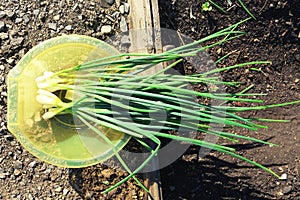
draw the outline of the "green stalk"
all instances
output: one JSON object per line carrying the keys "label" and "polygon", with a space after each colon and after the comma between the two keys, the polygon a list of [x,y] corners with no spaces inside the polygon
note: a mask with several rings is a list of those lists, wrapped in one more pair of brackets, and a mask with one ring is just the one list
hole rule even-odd
{"label": "green stalk", "polygon": [[216,106],[217,109],[221,109],[226,110],[232,112],[239,112],[253,110],[261,110],[271,108],[280,107],[290,105],[296,104],[300,103],[300,100],[296,100],[298,101],[285,102],[287,103],[274,104],[261,106],[247,107],[230,107],[220,106]]}
{"label": "green stalk", "polygon": [[237,51],[233,51],[231,52],[230,52],[225,55],[219,59],[215,62],[216,64],[220,63],[220,62],[228,57],[233,53]]}
{"label": "green stalk", "polygon": [[232,69],[237,68],[243,67],[249,65],[265,64],[272,64],[272,62],[268,61],[252,61],[250,62],[242,63],[238,64],[223,68],[218,68],[202,74],[204,76],[210,75],[211,74],[218,73],[228,70]]}
{"label": "green stalk", "polygon": [[[195,111],[187,109],[181,108],[183,107],[178,107],[174,105],[170,105],[162,102],[152,102],[152,101],[140,98],[131,97],[131,96],[116,94],[114,92],[108,95],[120,98],[127,98],[130,100],[135,100],[140,101],[144,103],[149,103],[147,104],[142,104],[145,105],[152,105],[152,108],[157,107],[157,111],[160,108],[170,108],[184,111],[191,114],[196,115],[194,116],[186,115],[183,116],[188,117],[192,119],[196,119],[202,121],[210,122],[214,122],[216,123],[220,122],[224,123],[228,125],[233,125],[248,128],[255,130],[257,130],[256,128],[252,127],[250,128],[250,126],[239,123],[226,120],[223,122],[222,118],[217,118],[219,117],[209,115],[202,112]],[[167,96],[164,96],[156,94],[147,93],[145,96],[159,97],[158,96],[164,97],[170,100],[175,100],[176,103],[179,100],[176,98],[172,98],[174,97],[167,98]],[[98,95],[90,95],[98,99],[98,96],[102,95],[102,96],[106,94],[105,92],[97,92]],[[138,110],[142,110],[146,112],[150,112],[150,111],[151,110],[143,109],[137,109],[136,107],[135,111]],[[91,92],[88,90],[86,89],[82,90],[86,92],[86,93]],[[248,121],[246,122],[249,124],[255,125],[254,124]],[[200,115],[204,117],[205,118],[198,117],[194,117]],[[234,116],[235,118],[239,117],[231,114],[230,115],[230,116]],[[137,93],[143,93],[145,92],[140,92],[134,91]],[[106,88],[100,88],[97,88],[103,90]],[[107,98],[101,97],[105,100]],[[154,112],[156,110],[152,110],[151,112]],[[243,119],[244,123],[245,122],[247,121]],[[112,88],[108,88],[109,91]],[[200,105],[198,104],[194,104],[198,106]],[[243,118],[237,118],[241,120]],[[120,91],[124,91],[124,90],[118,90]],[[95,93],[95,91],[91,91],[92,92]],[[125,90],[125,92],[127,92],[127,90]]]}
{"label": "green stalk", "polygon": [[[110,145],[110,146],[114,152],[114,154],[120,162],[122,165],[127,171],[130,175],[129,176],[133,178],[138,184],[139,186],[149,193],[149,191],[134,175],[124,161],[116,150],[112,142],[100,131],[89,123],[83,118],[85,118],[94,122],[97,123],[97,122],[94,118],[88,117],[89,116],[79,112],[80,115],[77,117],[92,130],[96,133],[101,136],[101,138],[105,140],[106,143]],[[108,192],[114,189],[110,188],[106,191]]]}
{"label": "green stalk", "polygon": [[226,14],[226,11],[220,6],[213,1],[212,0],[208,0],[210,3],[216,7],[225,14]]}
{"label": "green stalk", "polygon": [[256,20],[255,16],[250,12],[241,0],[238,0],[238,1],[245,11],[255,20]]}

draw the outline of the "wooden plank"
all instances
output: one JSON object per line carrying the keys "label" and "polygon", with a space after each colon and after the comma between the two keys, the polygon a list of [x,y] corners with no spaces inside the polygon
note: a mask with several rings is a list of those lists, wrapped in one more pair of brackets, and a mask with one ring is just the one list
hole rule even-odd
{"label": "wooden plank", "polygon": [[[129,33],[131,44],[129,51],[139,53],[151,53],[162,52],[162,48],[160,32],[160,24],[158,8],[158,0],[127,0],[131,7],[129,18]],[[163,69],[163,65],[160,64],[149,70],[143,74],[152,74],[162,69]]]}
{"label": "wooden plank", "polygon": [[[139,53],[155,53],[162,52],[162,48],[160,28],[160,24],[158,6],[158,0],[127,0],[130,5],[129,26],[129,34],[131,45],[129,51]],[[155,171],[146,174],[145,185],[150,189],[150,194],[145,198],[157,200],[162,200],[162,193],[159,170],[159,162],[157,158],[154,158],[150,163]],[[162,70],[164,65],[160,64],[154,68],[143,73],[144,74],[153,74],[160,70]]]}
{"label": "wooden plank", "polygon": [[152,53],[153,42],[152,25],[152,21],[150,9],[151,5],[150,0],[129,0],[128,2],[130,5],[129,26],[129,32],[131,41],[131,45],[130,50],[136,52],[147,53]]}
{"label": "wooden plank", "polygon": [[160,22],[159,11],[158,0],[151,0],[152,8],[152,20],[154,36],[154,41],[155,53],[161,53],[163,50],[163,48],[161,40],[161,31]]}

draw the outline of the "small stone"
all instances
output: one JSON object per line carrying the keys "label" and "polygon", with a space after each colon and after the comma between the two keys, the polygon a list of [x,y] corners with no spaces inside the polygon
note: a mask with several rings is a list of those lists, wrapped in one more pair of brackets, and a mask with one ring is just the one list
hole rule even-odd
{"label": "small stone", "polygon": [[287,174],[285,173],[283,173],[280,177],[279,179],[282,180],[286,180],[287,178]]}
{"label": "small stone", "polygon": [[40,4],[41,6],[48,5],[48,1],[46,0],[47,1],[42,1]]}
{"label": "small stone", "polygon": [[1,97],[7,97],[7,93],[5,92],[1,92]]}
{"label": "small stone", "polygon": [[54,191],[57,192],[61,192],[62,190],[62,189],[59,185],[57,188],[56,187]]}
{"label": "small stone", "polygon": [[298,83],[300,80],[300,79],[297,78],[293,81],[296,83]]}
{"label": "small stone", "polygon": [[70,31],[72,30],[72,26],[71,25],[67,25],[65,28],[65,30]]}
{"label": "small stone", "polygon": [[6,178],[6,174],[4,173],[0,173],[0,179],[5,179]]}
{"label": "small stone", "polygon": [[[5,77],[2,76],[0,79],[0,83],[4,83],[5,81]],[[0,91],[4,90],[3,89],[2,87]],[[3,128],[0,129],[5,130]]]}
{"label": "small stone", "polygon": [[51,173],[51,169],[47,169],[42,173],[47,174],[49,175]]}
{"label": "small stone", "polygon": [[[1,127],[5,126],[5,122],[1,122],[0,125]],[[8,136],[12,134],[7,134],[9,135],[5,135]],[[2,93],[7,93],[5,92],[1,91],[3,92]],[[6,95],[7,95],[8,94],[6,94]]]}
{"label": "small stone", "polygon": [[8,33],[0,33],[0,39],[4,40],[9,38]]}
{"label": "small stone", "polygon": [[13,173],[15,169],[12,167],[11,166],[8,170],[8,171],[11,175]]}
{"label": "small stone", "polygon": [[40,167],[40,169],[38,170],[42,171],[46,170],[47,167],[45,163]]}
{"label": "small stone", "polygon": [[23,19],[21,18],[16,18],[15,20],[15,24],[16,22],[17,24],[23,21]]}
{"label": "small stone", "polygon": [[55,15],[53,18],[53,20],[58,21],[60,19],[60,15]]}
{"label": "small stone", "polygon": [[57,28],[57,24],[55,23],[48,23],[48,27],[53,30],[56,30]]}
{"label": "small stone", "polygon": [[33,161],[29,163],[28,166],[32,168],[36,167],[37,164],[36,161]]}
{"label": "small stone", "polygon": [[112,31],[112,27],[109,25],[105,25],[101,27],[101,33],[110,33]]}
{"label": "small stone", "polygon": [[24,15],[23,18],[24,22],[27,24],[30,20],[28,16],[26,15]]}
{"label": "small stone", "polygon": [[109,15],[106,15],[106,18],[112,22],[116,21]]}
{"label": "small stone", "polygon": [[21,171],[19,169],[15,169],[14,171],[14,175],[17,176],[21,175]]}
{"label": "small stone", "polygon": [[4,11],[0,11],[0,18],[2,18],[6,16],[6,13]]}
{"label": "small stone", "polygon": [[17,47],[22,44],[22,43],[24,40],[24,38],[22,37],[18,37],[13,39],[12,38],[11,45]]}
{"label": "small stone", "polygon": [[14,168],[17,169],[22,169],[23,165],[24,164],[20,161],[16,161],[14,164]]}
{"label": "small stone", "polygon": [[122,4],[119,8],[119,12],[122,14],[126,13],[125,12],[125,6],[123,5]]}
{"label": "small stone", "polygon": [[6,25],[3,21],[0,21],[0,31],[3,31],[5,29]]}
{"label": "small stone", "polygon": [[130,7],[129,3],[124,3],[125,10],[125,14],[126,12],[128,14],[130,11]]}
{"label": "small stone", "polygon": [[14,60],[11,56],[10,58],[6,60],[8,64],[13,64]]}
{"label": "small stone", "polygon": [[37,16],[38,14],[39,16],[40,10],[39,9],[35,9],[33,12],[33,14]]}
{"label": "small stone", "polygon": [[120,14],[120,12],[119,11],[115,11],[111,16],[116,19],[119,18]]}
{"label": "small stone", "polygon": [[30,194],[28,194],[28,200],[34,200],[34,197]]}
{"label": "small stone", "polygon": [[122,16],[120,22],[120,30],[123,32],[127,32],[128,30],[128,28],[126,20],[124,16]]}
{"label": "small stone", "polygon": [[[115,4],[118,8],[121,4],[121,0],[116,0],[115,1]],[[124,3],[125,1],[122,0]]]}
{"label": "small stone", "polygon": [[13,17],[15,13],[14,12],[13,10],[8,10],[7,9],[6,14],[9,18]]}
{"label": "small stone", "polygon": [[93,8],[95,6],[95,2],[90,2],[90,4]]}
{"label": "small stone", "polygon": [[115,0],[106,0],[107,4],[112,5],[115,3]]}
{"label": "small stone", "polygon": [[280,185],[280,182],[278,181],[276,181],[276,185]]}
{"label": "small stone", "polygon": [[69,192],[69,190],[65,188],[64,190],[63,188],[63,195],[66,196]]}
{"label": "small stone", "polygon": [[0,65],[0,70],[3,71],[5,70],[5,66],[4,65]]}
{"label": "small stone", "polygon": [[287,194],[291,192],[292,188],[291,186],[288,186],[284,187],[282,192],[285,194]]}

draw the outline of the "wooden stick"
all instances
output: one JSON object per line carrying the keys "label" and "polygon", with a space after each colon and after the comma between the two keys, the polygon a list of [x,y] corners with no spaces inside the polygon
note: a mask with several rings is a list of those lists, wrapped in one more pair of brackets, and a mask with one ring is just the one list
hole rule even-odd
{"label": "wooden stick", "polygon": [[[139,53],[155,53],[162,52],[162,48],[160,26],[159,14],[158,7],[158,0],[127,0],[130,5],[129,26],[129,33],[131,45],[129,51]],[[146,174],[145,186],[149,187],[150,195],[147,195],[146,198],[151,199],[158,200],[162,200],[162,193],[159,170],[159,162],[156,156],[151,162],[151,166],[155,171]],[[159,64],[153,68],[143,73],[147,74],[153,74],[163,69],[164,64]],[[154,146],[154,144],[151,145]]]}

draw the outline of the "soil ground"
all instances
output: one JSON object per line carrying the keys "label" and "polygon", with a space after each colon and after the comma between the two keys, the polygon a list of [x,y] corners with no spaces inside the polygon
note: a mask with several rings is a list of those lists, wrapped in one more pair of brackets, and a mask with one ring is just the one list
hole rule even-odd
{"label": "soil ground", "polygon": [[[118,10],[118,6],[102,8],[97,0],[92,0],[87,3],[81,0],[77,4],[72,1],[41,1],[37,4],[30,1],[13,1],[9,0],[0,4],[1,12],[0,19],[6,25],[0,24],[1,48],[0,54],[1,78],[0,120],[1,126],[0,133],[0,199],[105,199],[100,192],[127,174],[100,165],[78,170],[63,169],[49,165],[40,161],[24,150],[12,135],[6,130],[6,92],[5,77],[8,72],[28,50],[41,41],[58,35],[75,33],[82,34],[104,39],[118,31],[120,17],[106,18]],[[247,131],[242,129],[234,129],[229,131],[273,142],[279,146],[271,147],[242,141],[237,144],[227,144],[236,148],[239,154],[256,161],[270,168],[280,175],[287,174],[287,180],[280,180],[265,172],[246,163],[215,151],[204,158],[197,159],[198,148],[193,147],[180,159],[171,165],[161,170],[161,176],[164,199],[170,200],[181,199],[300,199],[300,113],[300,104],[286,107],[243,113],[247,117],[254,117],[284,119],[292,120],[290,123],[263,123],[270,128],[256,132]],[[243,83],[240,88],[227,88],[227,93],[240,91],[252,84],[256,85],[248,92],[269,94],[261,97],[266,104],[286,102],[300,99],[300,35],[299,31],[300,23],[300,6],[297,0],[282,1],[268,0],[264,1],[254,0],[243,0],[248,9],[256,16],[258,20],[249,20],[239,29],[248,32],[245,36],[210,50],[211,58],[216,60],[229,52],[233,52],[229,58],[217,65],[221,67],[243,62],[258,60],[267,60],[272,61],[272,65],[252,66],[257,69],[244,68],[232,70],[222,74],[224,80],[231,81],[239,81]],[[250,17],[236,1],[232,1],[232,6],[227,5],[226,1],[214,1],[228,9],[226,15],[215,8],[209,12],[201,12],[201,6],[204,0],[160,0],[161,27],[176,30],[196,40],[248,17]],[[131,181],[106,197],[106,199],[142,199],[143,191]],[[100,27],[104,24],[111,25],[113,31],[109,34],[100,34]]]}
{"label": "soil ground", "polygon": [[[252,166],[222,153],[213,152],[204,158],[197,160],[197,149],[189,151],[183,158],[161,171],[164,199],[275,199],[300,199],[300,114],[300,105],[294,105],[285,107],[254,112],[249,112],[242,114],[247,117],[256,117],[292,120],[290,123],[263,123],[270,128],[258,132],[254,132],[236,129],[230,131],[269,141],[279,145],[276,147],[272,147],[244,142],[231,145],[238,150],[239,154],[263,164],[279,174],[287,174],[287,180],[280,180],[265,172]],[[300,74],[300,6],[298,1],[255,1],[243,1],[249,10],[256,16],[258,20],[250,20],[242,26],[241,30],[248,32],[245,36],[210,50],[211,59],[216,60],[228,53],[233,52],[230,57],[217,66],[223,67],[238,63],[257,60],[267,60],[272,61],[272,65],[260,66],[254,66],[260,70],[256,71],[247,68],[240,68],[223,73],[223,79],[228,81],[232,80],[242,82],[241,88],[227,88],[227,92],[238,92],[250,85],[255,85],[249,92],[269,94],[262,98],[266,104],[297,100],[300,96],[299,80]],[[229,10],[225,14],[215,9],[209,12],[201,12],[201,5],[206,1],[184,0],[167,1],[161,0],[161,23],[162,27],[173,29],[191,37],[196,40],[248,17],[247,13],[234,0],[232,7],[227,6],[226,1],[214,1]]]}

